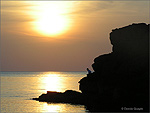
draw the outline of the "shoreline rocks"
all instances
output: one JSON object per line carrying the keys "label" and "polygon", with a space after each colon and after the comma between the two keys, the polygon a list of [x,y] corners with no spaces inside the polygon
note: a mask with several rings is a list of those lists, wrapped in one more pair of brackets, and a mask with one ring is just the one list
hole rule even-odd
{"label": "shoreline rocks", "polygon": [[90,112],[129,112],[127,111],[133,112],[138,112],[138,110],[134,111],[130,109],[126,111],[122,108],[141,108],[143,113],[149,111],[149,31],[150,25],[143,23],[138,24],[134,24],[117,29],[113,30],[110,34],[110,39],[112,46],[112,52],[107,54],[101,55],[95,58],[92,65],[94,72],[81,79],[79,82],[79,88],[82,93],[70,90],[63,93],[55,92],[48,92],[47,94],[43,94],[36,100],[49,102],[60,102],[69,103],[84,104]]}
{"label": "shoreline rocks", "polygon": [[47,93],[45,94],[40,95],[39,98],[33,98],[33,100],[36,100],[42,102],[49,102],[60,103],[64,103],[79,104],[84,104],[84,98],[82,94],[82,93],[76,91],[70,90],[66,90],[65,92],[61,92],[47,91]]}

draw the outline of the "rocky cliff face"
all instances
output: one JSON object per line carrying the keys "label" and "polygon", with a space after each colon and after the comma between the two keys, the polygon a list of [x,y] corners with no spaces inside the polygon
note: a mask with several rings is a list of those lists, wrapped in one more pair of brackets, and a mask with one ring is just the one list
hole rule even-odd
{"label": "rocky cliff face", "polygon": [[94,72],[87,75],[88,76],[83,78],[78,82],[80,83],[79,87],[82,93],[70,90],[63,92],[65,93],[59,92],[54,92],[48,91],[47,94],[43,94],[37,98],[33,98],[34,100],[50,102],[59,102],[77,104],[82,104],[86,105],[88,110],[92,112],[148,112],[149,110],[149,33],[149,29],[150,25],[142,24],[134,24],[121,28],[113,30],[110,34],[110,39],[112,46],[113,44],[112,52],[108,54],[101,55],[94,59],[93,68]]}
{"label": "rocky cliff face", "polygon": [[[91,98],[91,95],[94,96],[96,101],[93,100],[95,99],[88,101],[93,103],[94,107],[94,109],[92,105],[92,107],[88,104],[87,106],[94,111],[120,111],[125,110],[124,107],[128,107],[132,108],[135,107],[143,109],[143,111],[148,111],[149,105],[149,50],[149,29],[150,25],[147,25],[143,23],[139,23],[141,24],[134,24],[121,28],[113,30],[110,34],[110,39],[112,46],[113,44],[112,53],[101,55],[94,59],[94,64],[92,65],[93,69],[95,72],[82,79],[79,81],[80,85],[80,89],[84,95],[89,95],[89,98]],[[131,111],[136,112],[132,110],[134,109],[129,109],[126,111]]]}

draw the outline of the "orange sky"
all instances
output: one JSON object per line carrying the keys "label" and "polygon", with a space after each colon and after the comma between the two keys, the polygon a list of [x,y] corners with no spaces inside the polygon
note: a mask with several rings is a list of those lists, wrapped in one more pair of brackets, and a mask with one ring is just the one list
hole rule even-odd
{"label": "orange sky", "polygon": [[1,2],[1,58],[0,56],[1,64],[1,71],[85,71],[88,66],[90,69],[94,58],[102,54],[111,52],[111,46],[109,38],[109,34],[111,31],[113,29],[125,26],[134,23],[149,23],[149,1],[136,1],[131,1],[92,1],[74,1],[70,2],[66,1],[49,2],[17,1],[13,1]]}

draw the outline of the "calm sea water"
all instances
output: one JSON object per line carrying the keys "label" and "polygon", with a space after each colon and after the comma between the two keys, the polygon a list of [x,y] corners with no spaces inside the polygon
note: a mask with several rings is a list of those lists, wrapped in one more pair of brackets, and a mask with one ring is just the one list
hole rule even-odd
{"label": "calm sea water", "polygon": [[86,76],[86,72],[0,72],[1,82],[1,113],[8,112],[6,113],[13,112],[38,112],[42,113],[53,112],[88,112],[85,107],[84,105],[75,105],[60,103],[52,103],[40,102],[30,99],[37,97],[43,93],[45,93],[48,91],[58,91],[63,92],[68,89],[75,90],[79,91],[79,86],[78,82],[82,77]]}

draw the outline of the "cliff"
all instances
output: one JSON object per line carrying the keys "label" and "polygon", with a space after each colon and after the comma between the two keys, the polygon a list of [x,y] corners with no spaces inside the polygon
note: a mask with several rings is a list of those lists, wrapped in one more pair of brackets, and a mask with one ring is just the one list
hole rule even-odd
{"label": "cliff", "polygon": [[[96,101],[97,99],[97,102],[93,101],[94,105],[94,109],[88,103],[87,107],[88,106],[93,109],[93,111],[123,111],[124,106],[125,107],[131,107],[129,108],[138,107],[148,112],[149,104],[149,50],[149,29],[150,25],[147,25],[143,23],[139,23],[141,24],[134,24],[121,28],[113,30],[110,34],[110,39],[112,46],[113,44],[112,53],[101,55],[94,59],[94,64],[92,65],[93,69],[95,72],[80,80],[80,89],[82,93],[87,95],[89,94],[98,95]],[[125,111],[128,112],[126,111],[131,111],[136,112],[131,109]]]}
{"label": "cliff", "polygon": [[43,94],[37,98],[33,98],[36,100],[50,102],[64,102],[69,103],[82,104],[86,105],[88,110],[94,112],[117,112],[121,111],[126,112],[140,112],[149,111],[149,33],[149,29],[150,25],[147,25],[143,23],[134,24],[121,28],[112,30],[110,34],[110,41],[113,46],[112,52],[107,54],[101,55],[94,59],[94,63],[92,65],[94,72],[86,75],[88,76],[83,78],[79,81],[79,88],[82,93],[70,90],[63,93],[53,92],[48,92],[47,94]]}

